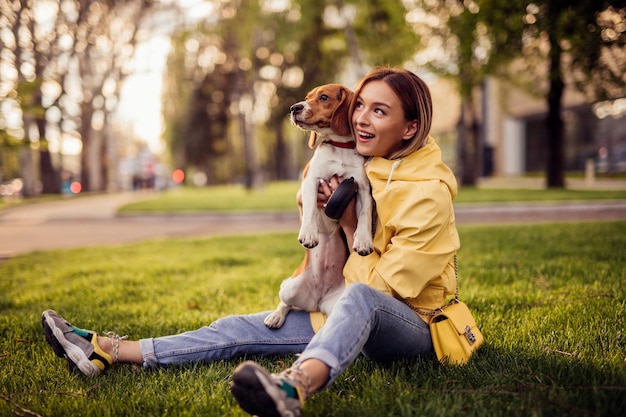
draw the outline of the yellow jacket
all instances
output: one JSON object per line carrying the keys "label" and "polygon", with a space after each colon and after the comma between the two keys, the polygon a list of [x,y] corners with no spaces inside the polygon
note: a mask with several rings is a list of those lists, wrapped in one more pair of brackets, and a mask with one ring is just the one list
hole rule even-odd
{"label": "yellow jacket", "polygon": [[[439,146],[429,136],[427,144],[417,151],[402,159],[390,160],[379,157],[372,158],[365,168],[372,187],[372,194],[376,204],[376,216],[373,254],[362,256],[352,252],[342,270],[347,284],[361,282],[423,310],[430,311],[443,306],[448,295],[455,294],[456,280],[453,258],[460,245],[452,202],[457,193],[457,181],[451,169],[443,163]],[[312,315],[312,323],[316,331],[323,322],[323,317]]]}

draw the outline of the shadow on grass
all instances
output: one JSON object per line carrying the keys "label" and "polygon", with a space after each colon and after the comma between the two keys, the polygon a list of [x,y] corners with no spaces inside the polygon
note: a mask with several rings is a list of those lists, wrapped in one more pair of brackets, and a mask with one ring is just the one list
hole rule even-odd
{"label": "shadow on grass", "polygon": [[617,416],[626,408],[626,380],[623,369],[609,369],[595,366],[583,360],[556,352],[534,355],[522,350],[504,351],[495,349],[486,343],[468,365],[461,367],[446,367],[439,365],[435,357],[413,360],[402,360],[383,365],[360,360],[351,368],[327,391],[312,399],[312,407],[307,409],[307,416],[358,416],[371,415],[372,410],[385,410],[384,416],[454,416],[458,415],[469,416]]}

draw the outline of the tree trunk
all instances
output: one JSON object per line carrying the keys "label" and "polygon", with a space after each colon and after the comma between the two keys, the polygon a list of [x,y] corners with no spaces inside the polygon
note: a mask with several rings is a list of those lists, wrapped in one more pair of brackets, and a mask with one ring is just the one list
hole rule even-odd
{"label": "tree trunk", "polygon": [[39,133],[40,148],[39,155],[39,160],[40,176],[42,184],[42,194],[60,194],[61,190],[59,172],[53,166],[50,153],[48,147],[48,142],[46,138],[46,120],[38,117],[35,122],[37,126]]}
{"label": "tree trunk", "polygon": [[90,146],[86,156],[89,160],[89,191],[104,191],[103,164],[103,157],[102,153],[103,145],[103,138],[102,131],[91,130]]}
{"label": "tree trunk", "polygon": [[90,103],[83,103],[81,106],[81,112],[82,124],[80,130],[82,144],[81,159],[81,183],[83,191],[104,191],[105,185],[106,167],[103,166],[104,135],[102,130],[94,130],[91,126],[93,115],[93,109]]}
{"label": "tree trunk", "polygon": [[281,180],[285,180],[290,179],[290,171],[291,173],[290,164],[291,160],[285,140],[281,121],[277,121],[274,129],[273,129],[276,134],[275,159],[276,179]]}
{"label": "tree trunk", "polygon": [[[109,146],[106,128],[101,129],[103,130],[98,131],[98,136],[100,137],[99,150],[99,154],[97,155],[98,161],[99,184],[98,189],[100,191],[108,191],[109,183],[109,165],[110,161],[108,152]],[[107,126],[108,122],[105,118],[105,126]]]}
{"label": "tree trunk", "polygon": [[546,180],[548,188],[564,188],[565,184],[564,177],[564,132],[561,114],[562,98],[564,87],[561,65],[562,50],[557,35],[551,31],[548,32],[550,46],[549,61],[550,59],[549,82],[549,90],[547,98],[548,105],[547,128],[548,136],[546,166]]}
{"label": "tree trunk", "polygon": [[54,168],[49,150],[45,149],[46,150],[40,150],[39,155],[39,163],[42,186],[42,194],[60,194],[61,190],[60,185],[60,177],[57,169]]}
{"label": "tree trunk", "polygon": [[458,158],[461,184],[464,186],[475,186],[481,171],[481,156],[482,148],[479,142],[478,126],[472,97],[463,99],[459,124],[458,128],[459,154]]}
{"label": "tree trunk", "polygon": [[91,187],[92,180],[91,177],[92,167],[91,148],[93,147],[91,131],[91,118],[92,112],[90,104],[83,102],[81,105],[81,121],[80,132],[82,147],[80,158],[81,158],[80,179],[83,191],[94,191]]}
{"label": "tree trunk", "polygon": [[250,190],[261,187],[263,185],[260,173],[254,137],[253,133],[254,129],[246,115],[251,113],[251,108],[250,111],[240,111],[239,115],[240,129],[240,134],[242,135],[243,145],[243,150],[245,162],[244,168],[245,174],[245,189]]}
{"label": "tree trunk", "polygon": [[23,186],[22,187],[22,196],[27,198],[36,196],[37,192],[35,169],[35,164],[33,160],[33,152],[30,147],[30,145],[25,145],[20,147],[19,152],[20,173],[22,177]]}
{"label": "tree trunk", "polygon": [[113,129],[111,129],[111,124],[107,121],[104,126],[104,140],[106,144],[105,148],[103,151],[106,158],[106,167],[104,171],[104,177],[106,180],[106,190],[109,192],[113,192],[118,191],[124,188],[120,182],[118,167],[117,143],[115,139],[115,133]]}

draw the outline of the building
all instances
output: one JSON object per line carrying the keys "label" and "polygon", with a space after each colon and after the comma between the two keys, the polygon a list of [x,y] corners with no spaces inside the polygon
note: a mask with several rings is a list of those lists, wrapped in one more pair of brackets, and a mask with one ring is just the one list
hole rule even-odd
{"label": "building", "polygon": [[[483,145],[483,176],[521,176],[531,173],[543,173],[545,169],[547,132],[546,127],[547,105],[545,97],[534,96],[506,82],[490,77],[476,97],[477,112],[482,122],[481,131]],[[592,162],[595,173],[613,173],[626,172],[626,98],[600,103],[589,103],[583,95],[566,88],[563,97],[562,117],[565,131],[564,170],[584,172]],[[442,145],[445,160],[453,166],[455,159],[456,128],[459,119],[461,102],[453,82],[439,79],[431,83],[435,112],[432,133]]]}

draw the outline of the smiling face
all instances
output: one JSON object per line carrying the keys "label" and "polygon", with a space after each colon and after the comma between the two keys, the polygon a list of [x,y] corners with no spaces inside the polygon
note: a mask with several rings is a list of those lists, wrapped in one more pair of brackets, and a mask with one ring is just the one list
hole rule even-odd
{"label": "smiling face", "polygon": [[402,148],[404,144],[415,136],[418,122],[415,120],[409,121],[405,118],[401,101],[389,85],[379,80],[373,80],[364,85],[356,99],[353,114],[351,119],[357,144],[356,149],[358,153],[364,156],[371,156],[388,157]]}

